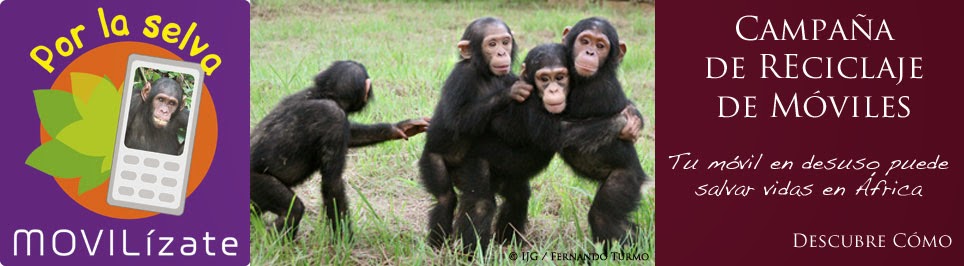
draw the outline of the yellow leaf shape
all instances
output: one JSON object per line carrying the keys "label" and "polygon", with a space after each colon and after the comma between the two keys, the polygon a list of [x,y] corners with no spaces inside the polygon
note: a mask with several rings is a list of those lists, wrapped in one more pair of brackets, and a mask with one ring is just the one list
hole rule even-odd
{"label": "yellow leaf shape", "polygon": [[101,173],[106,172],[111,169],[112,165],[112,151],[110,156],[107,156],[102,159],[101,168]]}
{"label": "yellow leaf shape", "polygon": [[[95,75],[73,72],[71,72],[74,100],[78,113],[85,119],[102,115],[104,112],[98,112],[106,107],[101,105],[103,102],[93,103],[101,96],[107,95],[114,96],[119,96],[117,89],[107,77],[99,77]],[[98,79],[98,82],[92,83],[91,77]],[[119,109],[119,99],[116,104]],[[115,97],[106,97],[110,99]]]}
{"label": "yellow leaf shape", "polygon": [[104,132],[101,125],[94,120],[90,119],[85,119],[73,123],[65,127],[55,138],[74,150],[86,156],[99,157],[107,156],[112,150],[114,143],[113,134],[106,137],[97,135]]}
{"label": "yellow leaf shape", "polygon": [[80,106],[81,103],[86,104],[93,92],[95,87],[99,84],[104,81],[104,78],[93,74],[77,72],[70,72],[72,94],[74,95],[76,105]]}

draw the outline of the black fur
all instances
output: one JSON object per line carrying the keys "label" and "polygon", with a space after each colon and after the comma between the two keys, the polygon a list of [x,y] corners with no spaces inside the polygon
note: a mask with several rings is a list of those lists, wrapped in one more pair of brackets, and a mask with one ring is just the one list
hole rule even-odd
{"label": "black fur", "polygon": [[[641,187],[647,177],[642,169],[633,143],[617,139],[586,140],[565,144],[560,154],[564,161],[580,176],[597,181],[600,185],[589,211],[589,224],[595,241],[600,242],[616,240],[626,243],[633,242],[637,226],[628,219],[629,214],[637,209],[641,196]],[[571,59],[569,63],[572,91],[567,101],[567,109],[563,114],[565,120],[572,121],[579,121],[596,117],[610,117],[618,114],[628,105],[632,104],[626,97],[616,76],[616,69],[619,63],[616,59],[619,53],[619,40],[615,29],[608,21],[598,18],[589,18],[578,22],[567,35],[564,40],[572,60],[574,43],[578,34],[587,29],[600,29],[608,38],[612,46],[606,60],[601,66],[596,74],[590,77],[582,77],[576,73]],[[576,131],[593,131],[594,129],[580,126]],[[599,132],[599,136],[606,136],[605,132]]]}
{"label": "black fur", "polygon": [[[251,186],[251,198],[257,212],[268,211],[279,215],[274,225],[279,232],[287,232],[290,238],[296,236],[299,222],[304,214],[304,205],[290,188],[303,183],[315,172],[320,172],[322,177],[321,189],[325,208],[334,230],[341,226],[349,233],[348,204],[342,177],[348,148],[369,145],[392,139],[392,124],[363,125],[351,123],[346,116],[361,111],[366,106],[365,81],[369,76],[364,66],[354,61],[338,61],[314,78],[314,85],[285,98],[258,124],[251,134],[250,152]],[[372,100],[372,90],[368,90],[367,99]]]}
{"label": "black fur", "polygon": [[[621,114],[608,119],[587,120],[577,123],[563,122],[560,116],[549,113],[543,105],[539,87],[522,103],[512,104],[494,115],[487,132],[472,147],[459,174],[465,177],[458,188],[463,192],[461,214],[470,219],[456,222],[469,252],[477,239],[484,251],[489,241],[495,204],[494,192],[505,198],[495,217],[495,237],[497,242],[503,243],[518,242],[526,230],[528,202],[531,192],[529,181],[548,166],[554,154],[561,146],[582,141],[597,141],[601,138],[613,139],[626,122]],[[547,44],[534,47],[525,58],[526,71],[522,75],[525,82],[535,85],[535,72],[546,67],[565,67],[569,59],[565,47],[560,44]],[[469,206],[484,206],[473,209]],[[604,133],[607,137],[596,136]]]}
{"label": "black fur", "polygon": [[[184,92],[178,82],[170,78],[163,77],[152,82],[147,102],[143,100],[139,91],[134,91],[130,101],[132,101],[125,138],[125,145],[129,148],[174,155],[180,154],[184,145],[178,141],[178,129],[186,127],[187,112],[181,110]],[[170,120],[167,125],[161,128],[156,128],[153,123],[153,108],[152,101],[160,93],[179,99],[178,106],[172,114]]]}
{"label": "black fur", "polygon": [[[509,103],[508,89],[518,78],[512,74],[498,76],[491,72],[482,50],[482,44],[486,27],[495,26],[509,27],[499,19],[488,17],[475,20],[466,29],[461,39],[469,41],[472,53],[471,58],[459,61],[443,85],[441,97],[435,109],[431,126],[427,132],[426,141],[419,163],[420,177],[428,192],[434,196],[437,201],[429,212],[429,233],[428,242],[435,247],[441,247],[451,233],[457,201],[454,186],[465,179],[456,174],[463,166],[463,158],[487,127],[494,111],[503,108]],[[510,57],[514,64],[516,53],[516,45],[513,39]],[[470,206],[466,208],[494,208],[494,204],[490,206]]]}
{"label": "black fur", "polygon": [[[523,234],[526,229],[528,203],[531,193],[529,180],[547,167],[555,152],[555,141],[559,136],[559,119],[546,111],[542,106],[542,100],[535,91],[524,103],[511,103],[503,110],[495,113],[487,131],[471,149],[466,160],[466,167],[458,173],[465,177],[458,187],[463,192],[459,213],[464,215],[455,224],[462,237],[465,252],[471,252],[477,242],[485,250],[492,235],[491,230],[494,214],[496,241],[502,243],[510,242]],[[564,67],[565,51],[561,46],[544,45],[532,49],[524,60],[527,68],[523,76],[526,82],[534,84],[533,77],[536,70],[553,64]],[[495,192],[505,198],[496,215]]]}

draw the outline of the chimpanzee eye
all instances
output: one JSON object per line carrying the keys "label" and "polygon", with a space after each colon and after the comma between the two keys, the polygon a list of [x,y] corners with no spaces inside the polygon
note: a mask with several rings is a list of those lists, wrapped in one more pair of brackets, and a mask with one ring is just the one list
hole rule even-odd
{"label": "chimpanzee eye", "polygon": [[545,76],[541,76],[540,79],[543,82],[547,82],[549,81],[549,77]]}
{"label": "chimpanzee eye", "polygon": [[586,45],[587,45],[591,42],[587,39],[582,39],[580,40],[581,44]]}
{"label": "chimpanzee eye", "polygon": [[605,47],[605,45],[601,43],[599,43],[598,45],[597,43],[597,48],[600,49],[606,48]]}
{"label": "chimpanzee eye", "polygon": [[560,81],[566,78],[565,75],[560,75],[562,74],[558,75],[557,74],[556,79],[558,81]]}
{"label": "chimpanzee eye", "polygon": [[503,40],[502,44],[505,45],[509,45],[510,41],[507,39],[505,40]]}
{"label": "chimpanzee eye", "polygon": [[495,47],[497,44],[497,43],[493,41],[494,42],[490,42],[488,45],[491,47]]}

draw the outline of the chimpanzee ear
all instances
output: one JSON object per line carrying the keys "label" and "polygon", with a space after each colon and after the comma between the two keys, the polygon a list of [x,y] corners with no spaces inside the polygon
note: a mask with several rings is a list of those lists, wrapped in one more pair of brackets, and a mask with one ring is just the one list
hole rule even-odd
{"label": "chimpanzee ear", "polygon": [[525,63],[522,63],[521,65],[520,74],[520,78],[521,80],[525,80],[526,78],[526,67]]}
{"label": "chimpanzee ear", "polygon": [[368,101],[368,96],[371,92],[371,79],[366,79],[365,82],[365,88],[364,92],[363,101],[366,102]]}
{"label": "chimpanzee ear", "polygon": [[623,41],[619,41],[619,47],[620,51],[617,57],[617,62],[621,62],[627,51],[627,47],[625,42]]}
{"label": "chimpanzee ear", "polygon": [[143,101],[146,102],[148,101],[148,97],[150,94],[151,87],[151,83],[145,81],[145,84],[140,93]]}
{"label": "chimpanzee ear", "polygon": [[459,48],[460,55],[463,60],[471,59],[472,53],[470,45],[470,42],[467,40],[462,40],[457,43],[458,50]]}
{"label": "chimpanzee ear", "polygon": [[568,26],[564,28],[562,35],[562,42],[565,43],[565,39],[567,34],[570,32],[571,28],[571,27]]}
{"label": "chimpanzee ear", "polygon": [[188,97],[187,95],[183,95],[180,103],[179,103],[181,107],[180,107],[179,111],[181,111],[185,109],[186,107],[186,100]]}

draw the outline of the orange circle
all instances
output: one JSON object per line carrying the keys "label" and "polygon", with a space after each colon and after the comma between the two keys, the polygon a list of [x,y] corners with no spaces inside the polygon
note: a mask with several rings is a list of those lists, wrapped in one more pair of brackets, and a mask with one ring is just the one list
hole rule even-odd
{"label": "orange circle", "polygon": [[[70,73],[75,72],[87,73],[99,76],[105,76],[114,83],[116,88],[123,86],[128,58],[132,53],[176,60],[182,60],[177,55],[163,48],[149,44],[137,42],[118,42],[97,47],[79,56],[63,69],[54,82],[51,89],[71,92],[70,79]],[[187,196],[191,195],[204,178],[210,167],[216,147],[218,133],[216,113],[213,102],[207,87],[203,85],[202,96],[198,113],[198,120],[187,190]],[[84,208],[107,217],[123,219],[139,219],[153,216],[157,213],[107,205],[107,189],[109,180],[81,195],[77,195],[79,178],[54,178],[58,184],[65,193]],[[41,127],[41,144],[53,138]],[[125,90],[130,88],[121,88]]]}

